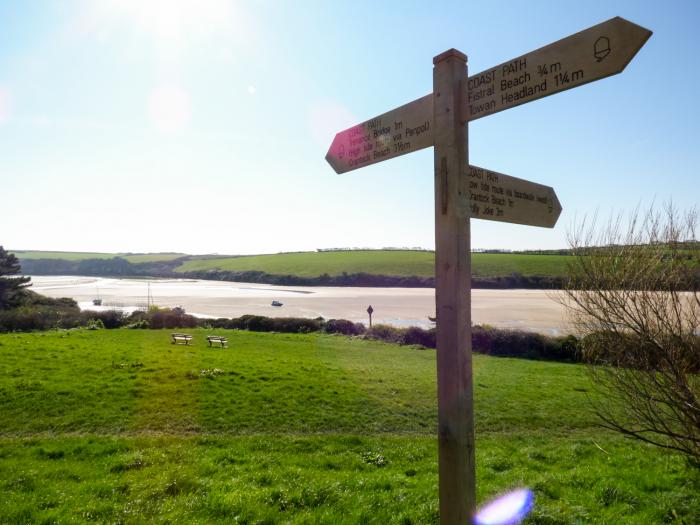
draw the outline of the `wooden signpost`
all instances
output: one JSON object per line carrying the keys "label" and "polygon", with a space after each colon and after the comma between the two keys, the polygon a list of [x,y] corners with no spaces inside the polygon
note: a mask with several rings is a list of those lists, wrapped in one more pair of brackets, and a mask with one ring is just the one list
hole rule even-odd
{"label": "wooden signpost", "polygon": [[439,474],[440,520],[443,525],[472,525],[476,507],[471,346],[470,217],[552,228],[559,217],[561,206],[552,188],[470,165],[468,159],[468,121],[621,72],[651,35],[651,31],[617,17],[468,78],[466,55],[452,49],[433,58],[433,93],[341,132],[333,140],[326,159],[338,174],[431,146],[434,148],[435,227]]}

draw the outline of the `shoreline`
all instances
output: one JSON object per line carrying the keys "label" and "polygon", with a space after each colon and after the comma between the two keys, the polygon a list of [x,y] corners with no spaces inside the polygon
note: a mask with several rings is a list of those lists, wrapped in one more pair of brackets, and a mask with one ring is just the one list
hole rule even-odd
{"label": "shoreline", "polygon": [[[83,309],[95,309],[90,302],[99,295],[103,300],[102,309],[145,307],[149,282],[155,304],[165,307],[183,306],[188,313],[202,317],[239,317],[246,314],[261,315],[272,317],[341,318],[368,324],[366,309],[371,304],[374,310],[373,322],[402,327],[413,326],[429,328],[435,325],[427,319],[435,315],[434,288],[400,288],[287,286],[208,280],[163,278],[157,279],[108,278],[76,275],[60,276],[32,276],[32,291],[52,297],[70,297],[76,300]],[[472,289],[472,323],[497,327],[532,331],[550,335],[562,335],[570,332],[564,318],[564,308],[551,298],[558,292],[553,290],[513,289]],[[272,300],[282,301],[283,307],[271,307]]]}

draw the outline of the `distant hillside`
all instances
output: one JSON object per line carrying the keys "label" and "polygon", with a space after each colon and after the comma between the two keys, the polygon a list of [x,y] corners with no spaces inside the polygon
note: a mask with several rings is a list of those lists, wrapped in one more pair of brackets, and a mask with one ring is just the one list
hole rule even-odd
{"label": "distant hillside", "polygon": [[[434,252],[405,250],[360,250],[354,251],[310,252],[283,254],[199,259],[190,259],[174,269],[178,272],[198,272],[212,270],[239,272],[256,271],[279,275],[292,275],[302,277],[313,277],[325,274],[335,276],[343,274],[366,273],[376,275],[431,277],[434,273]],[[566,272],[567,256],[555,255],[503,253],[472,253],[472,272],[475,277],[500,277],[514,274],[531,275],[564,276]]]}
{"label": "distant hillside", "polygon": [[[240,256],[195,256],[172,253],[146,254],[119,254],[60,252],[17,251],[24,273],[38,275],[63,275],[179,277],[304,286],[383,286],[434,287],[434,252],[419,250],[392,250],[359,250],[287,253],[270,255]],[[550,288],[560,286],[562,277],[566,274],[567,255],[547,253],[472,253],[473,286],[485,288]]]}
{"label": "distant hillside", "polygon": [[310,252],[234,257],[226,257],[198,260],[189,260],[176,268],[176,272],[219,270],[239,272],[256,271],[280,275],[293,275],[303,277],[315,277],[323,274],[338,275],[345,273],[367,273],[379,275],[410,276],[432,276],[434,268],[434,253],[425,251],[373,250],[354,251]]}
{"label": "distant hillside", "polygon": [[88,252],[39,251],[26,251],[20,250],[14,251],[10,250],[21,260],[52,259],[57,259],[71,261],[76,261],[92,259],[111,259],[117,257],[124,259],[131,263],[138,263],[153,262],[170,261],[187,256],[186,254],[178,253],[149,253],[145,254],[127,253],[110,253]]}

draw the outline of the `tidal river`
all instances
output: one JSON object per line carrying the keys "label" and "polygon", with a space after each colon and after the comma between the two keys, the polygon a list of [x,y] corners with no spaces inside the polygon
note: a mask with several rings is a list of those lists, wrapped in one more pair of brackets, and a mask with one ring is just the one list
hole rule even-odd
{"label": "tidal river", "polygon": [[[33,291],[52,297],[69,297],[75,299],[82,309],[119,309],[130,311],[147,306],[149,289],[153,304],[165,307],[181,306],[190,314],[202,317],[236,317],[247,314],[281,317],[285,316],[306,317],[343,318],[358,322],[368,323],[367,306],[373,306],[373,323],[385,323],[397,326],[433,326],[427,317],[435,315],[434,288],[310,287],[296,287],[184,279],[126,279],[71,276],[32,276]],[[472,319],[474,324],[489,324],[497,327],[523,329],[554,335],[568,332],[564,308],[553,299],[557,292],[538,290],[488,290],[478,289],[472,291]],[[102,306],[96,308],[91,301],[96,298],[102,298]],[[283,306],[271,306],[272,300],[280,302]]]}

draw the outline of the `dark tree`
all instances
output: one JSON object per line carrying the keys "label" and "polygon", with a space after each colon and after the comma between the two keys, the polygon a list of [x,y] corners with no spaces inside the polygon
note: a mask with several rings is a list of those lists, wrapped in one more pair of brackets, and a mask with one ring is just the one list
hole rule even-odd
{"label": "dark tree", "polygon": [[8,252],[0,245],[0,309],[6,309],[18,305],[23,295],[22,292],[25,287],[29,285],[30,277],[26,276],[11,277],[19,273],[21,269],[18,259],[14,254]]}

